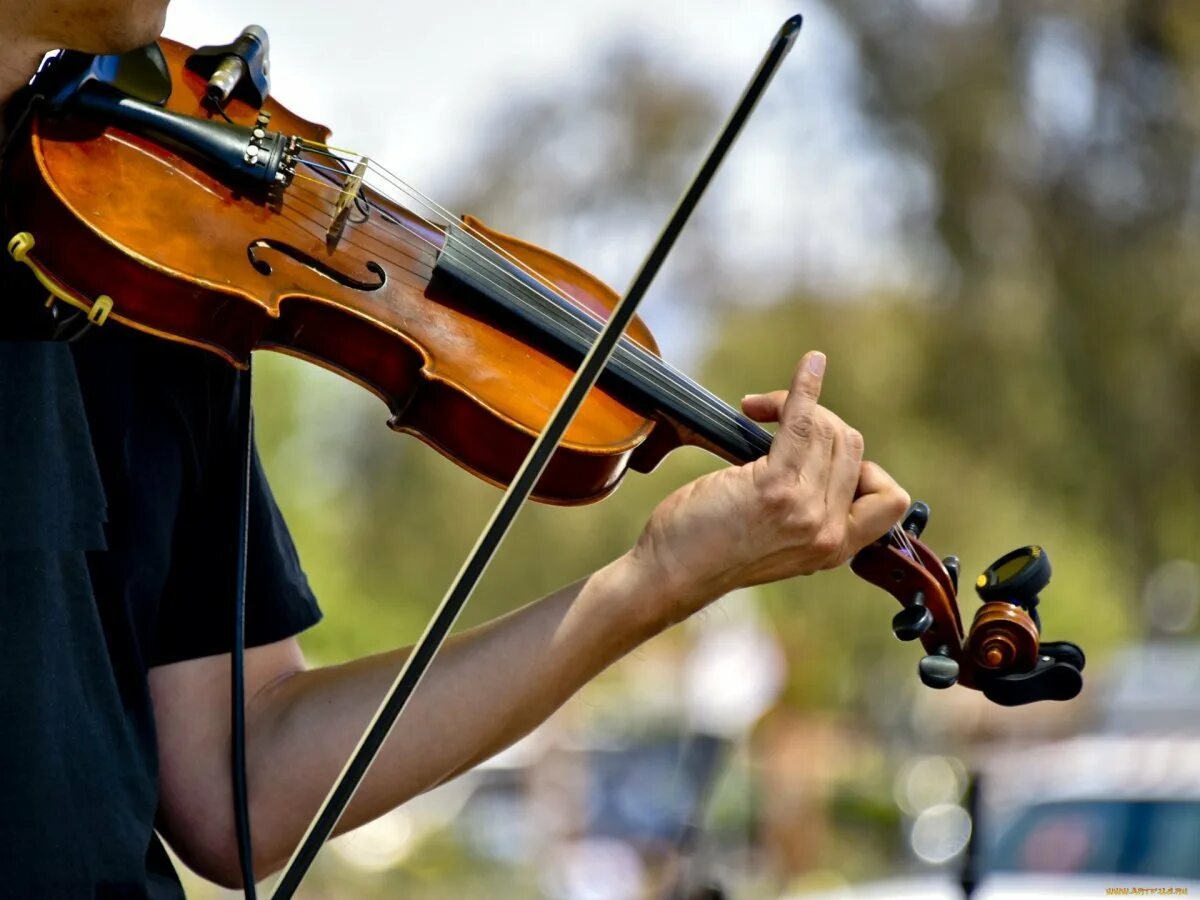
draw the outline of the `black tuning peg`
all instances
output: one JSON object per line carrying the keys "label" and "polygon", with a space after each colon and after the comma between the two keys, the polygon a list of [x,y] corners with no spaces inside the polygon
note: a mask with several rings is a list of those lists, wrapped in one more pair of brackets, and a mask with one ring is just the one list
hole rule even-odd
{"label": "black tuning peg", "polygon": [[911,504],[902,522],[902,528],[913,537],[919,538],[928,522],[930,514],[929,506],[922,501],[917,500]]}
{"label": "black tuning peg", "polygon": [[1061,662],[1069,665],[1081,672],[1085,668],[1086,660],[1083,650],[1077,645],[1071,642],[1059,641],[1057,642],[1041,642],[1039,650],[1040,655],[1057,662]]}
{"label": "black tuning peg", "polygon": [[925,598],[921,592],[917,592],[911,604],[898,612],[892,619],[892,629],[895,636],[902,641],[911,641],[923,636],[933,625],[935,620],[933,614],[925,605]]}
{"label": "black tuning peg", "polygon": [[942,564],[946,569],[956,593],[958,589],[960,572],[960,559],[955,555],[949,555],[942,560]]}
{"label": "black tuning peg", "polygon": [[[1033,669],[1028,672],[995,677],[982,685],[983,694],[995,703],[1006,706],[1017,706],[1045,700],[1068,701],[1080,694],[1083,682],[1080,668],[1060,658],[1042,654]],[[1078,659],[1082,660],[1082,651],[1073,645],[1066,645],[1072,648]],[[1056,646],[1055,650],[1062,650],[1062,646]],[[1073,655],[1068,650],[1063,655]]]}
{"label": "black tuning peg", "polygon": [[920,679],[926,686],[936,689],[945,689],[954,685],[957,681],[960,669],[958,662],[949,656],[949,649],[941,646],[936,653],[924,656],[919,662],[918,671]]}

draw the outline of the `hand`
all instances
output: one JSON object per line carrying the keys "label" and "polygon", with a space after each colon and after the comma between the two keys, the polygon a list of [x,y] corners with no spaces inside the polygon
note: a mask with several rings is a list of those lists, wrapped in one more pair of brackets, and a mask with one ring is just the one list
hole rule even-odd
{"label": "hand", "polygon": [[631,555],[639,564],[651,567],[672,621],[681,619],[732,589],[837,567],[897,524],[909,506],[909,496],[879,465],[863,461],[863,436],[818,403],[825,366],[825,355],[812,351],[797,365],[790,390],[746,397],[742,404],[747,415],[759,421],[778,421],[780,426],[767,456],[743,466],[726,468],[694,481],[673,493],[654,511]]}

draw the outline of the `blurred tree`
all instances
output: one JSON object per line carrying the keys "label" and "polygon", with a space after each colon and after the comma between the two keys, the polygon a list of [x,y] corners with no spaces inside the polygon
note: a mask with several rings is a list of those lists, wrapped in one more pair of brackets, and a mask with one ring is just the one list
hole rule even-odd
{"label": "blurred tree", "polygon": [[919,157],[934,175],[940,206],[934,227],[947,269],[935,299],[942,310],[932,345],[924,411],[930,420],[953,424],[978,454],[1003,463],[1011,477],[1027,481],[1102,534],[1133,588],[1163,558],[1195,555],[1199,536],[1195,448],[1200,438],[1200,330],[1191,286],[1196,283],[1196,85],[1200,11],[1194,5],[1168,2],[949,3],[918,0],[882,5],[860,0],[838,6],[857,37],[866,72],[862,104],[873,118],[879,139],[899,153]]}

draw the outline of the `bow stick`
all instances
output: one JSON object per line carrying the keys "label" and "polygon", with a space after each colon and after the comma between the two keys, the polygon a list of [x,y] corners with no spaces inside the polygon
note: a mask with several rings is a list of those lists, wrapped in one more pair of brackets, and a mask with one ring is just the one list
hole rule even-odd
{"label": "bow stick", "polygon": [[632,282],[588,352],[546,426],[536,440],[486,526],[384,698],[352,754],[279,879],[272,897],[278,900],[292,897],[323,843],[328,839],[387,737],[435,657],[541,475],[576,412],[599,377],[643,297],[712,178],[792,46],[803,21],[798,14],[788,19],[777,33],[739,101]]}

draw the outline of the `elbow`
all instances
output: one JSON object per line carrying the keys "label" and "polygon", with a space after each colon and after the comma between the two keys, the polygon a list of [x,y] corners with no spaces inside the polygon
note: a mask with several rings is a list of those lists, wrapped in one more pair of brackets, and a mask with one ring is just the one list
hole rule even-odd
{"label": "elbow", "polygon": [[[189,866],[197,875],[225,890],[239,892],[244,889],[244,880],[238,864],[230,867],[224,862],[210,866]],[[259,874],[256,869],[255,876]]]}
{"label": "elbow", "polygon": [[[232,811],[227,803],[197,803],[188,807],[193,813],[187,816],[165,815],[159,819],[163,835],[181,861],[195,874],[227,890],[240,891],[244,886],[235,824]],[[264,854],[265,837],[259,832],[254,843],[254,877],[260,879],[280,868],[283,860]]]}
{"label": "elbow", "polygon": [[[231,828],[222,835],[171,843],[172,848],[189,869],[201,877],[226,890],[241,891],[245,887],[235,832]],[[254,877],[259,880],[276,871],[281,866],[281,861],[267,858],[256,851],[254,861]]]}
{"label": "elbow", "polygon": [[[240,890],[244,887],[236,838],[231,816],[205,817],[206,822],[192,821],[181,827],[164,828],[164,835],[179,858],[191,871],[208,881],[228,890]],[[261,876],[256,865],[255,876]]]}

